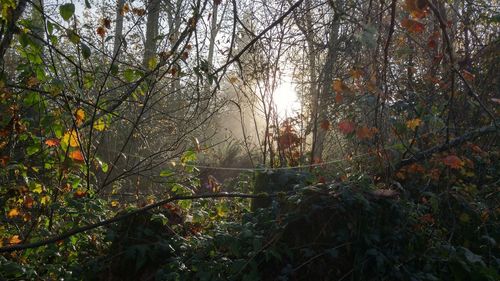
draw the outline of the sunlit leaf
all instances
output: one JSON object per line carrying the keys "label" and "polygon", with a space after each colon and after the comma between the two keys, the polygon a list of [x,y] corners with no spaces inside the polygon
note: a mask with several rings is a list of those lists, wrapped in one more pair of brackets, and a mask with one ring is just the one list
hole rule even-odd
{"label": "sunlit leaf", "polygon": [[336,80],[334,80],[332,86],[333,90],[337,93],[348,93],[348,94],[352,93],[352,90],[345,84],[340,80],[338,79]]}
{"label": "sunlit leaf", "polygon": [[417,18],[422,18],[426,16],[428,12],[428,0],[406,0],[404,6],[405,10],[409,12],[412,17]]}
{"label": "sunlit leaf", "polygon": [[45,144],[50,147],[58,146],[60,144],[60,140],[56,138],[50,138],[45,140]]}
{"label": "sunlit leaf", "polygon": [[103,119],[101,118],[100,118],[94,123],[93,128],[98,131],[104,131],[106,127],[106,125]]}
{"label": "sunlit leaf", "polygon": [[84,161],[84,157],[81,151],[80,150],[77,150],[70,152],[69,157],[74,160],[77,161],[83,162]]}
{"label": "sunlit leaf", "polygon": [[74,198],[82,198],[86,196],[87,194],[87,192],[81,189],[77,189],[74,194],[74,196],[73,194]]}
{"label": "sunlit leaf", "polygon": [[22,241],[23,240],[19,239],[19,235],[16,235],[12,236],[9,240],[9,244],[18,244],[22,242]]}
{"label": "sunlit leaf", "polygon": [[409,120],[406,122],[406,125],[409,129],[414,130],[415,130],[416,127],[420,126],[421,122],[422,122],[420,118],[417,118]]}
{"label": "sunlit leaf", "polygon": [[50,197],[47,195],[44,196],[40,198],[40,203],[43,205],[49,204],[47,203],[50,201]]}
{"label": "sunlit leaf", "polygon": [[78,135],[76,131],[77,130],[71,130],[70,132],[66,132],[63,137],[61,141],[61,142],[67,146],[68,145],[72,147],[77,147],[79,146]]}
{"label": "sunlit leaf", "polygon": [[9,211],[7,215],[8,218],[12,218],[16,217],[20,215],[20,211],[16,208],[14,208],[10,210]]}
{"label": "sunlit leaf", "polygon": [[85,111],[82,109],[80,108],[76,110],[74,114],[76,124],[79,125],[81,125],[83,122],[85,118]]}

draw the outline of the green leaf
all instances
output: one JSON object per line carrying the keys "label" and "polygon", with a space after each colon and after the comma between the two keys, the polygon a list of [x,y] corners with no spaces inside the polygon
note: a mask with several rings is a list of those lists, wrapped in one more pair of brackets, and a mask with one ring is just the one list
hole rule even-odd
{"label": "green leaf", "polygon": [[88,59],[89,58],[91,54],[91,50],[86,44],[82,43],[79,45],[81,45],[82,55],[84,59]]}
{"label": "green leaf", "polygon": [[88,9],[92,8],[91,7],[89,0],[85,0],[85,7]]}
{"label": "green leaf", "polygon": [[47,22],[47,30],[50,35],[54,34],[53,33],[54,25],[52,22],[48,21]]}
{"label": "green leaf", "polygon": [[39,150],[40,152],[40,147],[37,143],[36,145],[34,145],[27,147],[26,151],[29,156],[30,156],[38,152]]}
{"label": "green leaf", "polygon": [[71,3],[67,3],[60,6],[59,9],[61,17],[66,21],[68,21],[73,15],[75,11],[75,5]]}
{"label": "green leaf", "polygon": [[160,172],[160,176],[163,177],[169,177],[174,175],[174,172],[170,170],[166,169],[168,170],[164,170]]}
{"label": "green leaf", "polygon": [[139,78],[140,76],[135,70],[131,69],[126,69],[123,73],[124,77],[127,82],[132,82]]}
{"label": "green leaf", "polygon": [[73,30],[67,30],[67,35],[69,39],[72,43],[77,44],[80,42],[80,36]]}

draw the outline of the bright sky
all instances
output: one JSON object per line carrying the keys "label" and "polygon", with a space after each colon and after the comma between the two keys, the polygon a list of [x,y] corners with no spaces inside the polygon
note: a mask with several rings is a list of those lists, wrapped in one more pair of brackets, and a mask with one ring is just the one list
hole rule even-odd
{"label": "bright sky", "polygon": [[274,95],[274,99],[277,111],[279,118],[283,120],[288,117],[292,117],[296,115],[300,110],[300,104],[295,87],[290,78],[286,79],[283,79],[282,83],[278,87]]}

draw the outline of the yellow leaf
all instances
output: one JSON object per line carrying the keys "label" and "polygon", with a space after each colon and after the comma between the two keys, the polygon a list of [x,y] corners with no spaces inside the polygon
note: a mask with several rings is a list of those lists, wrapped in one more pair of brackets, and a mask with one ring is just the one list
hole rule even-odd
{"label": "yellow leaf", "polygon": [[63,137],[61,141],[63,143],[67,146],[68,144],[72,147],[77,147],[79,146],[78,135],[76,131],[77,130],[71,130],[70,132],[66,132]]}
{"label": "yellow leaf", "polygon": [[75,117],[75,121],[77,125],[78,125],[82,124],[85,118],[85,113],[83,109],[80,108],[76,110],[74,115]]}
{"label": "yellow leaf", "polygon": [[12,236],[9,240],[9,244],[18,244],[22,242],[22,241],[23,240],[19,239],[19,235],[16,235]]}
{"label": "yellow leaf", "polygon": [[104,131],[106,126],[104,121],[103,121],[102,118],[99,119],[94,123],[93,128],[98,131]]}
{"label": "yellow leaf", "polygon": [[7,215],[8,218],[13,218],[20,215],[20,213],[18,209],[16,208],[14,208],[10,210]]}
{"label": "yellow leaf", "polygon": [[47,196],[43,196],[40,200],[40,201],[42,205],[46,205],[50,200],[50,197],[46,195]]}
{"label": "yellow leaf", "polygon": [[119,204],[119,202],[115,200],[111,201],[111,206],[113,207],[117,207]]}
{"label": "yellow leaf", "polygon": [[42,193],[43,189],[42,185],[38,183],[36,183],[34,189],[33,187],[32,191],[39,194]]}
{"label": "yellow leaf", "polygon": [[417,127],[420,126],[421,122],[422,122],[421,119],[417,118],[411,120],[408,120],[406,123],[406,125],[409,129],[413,130]]}

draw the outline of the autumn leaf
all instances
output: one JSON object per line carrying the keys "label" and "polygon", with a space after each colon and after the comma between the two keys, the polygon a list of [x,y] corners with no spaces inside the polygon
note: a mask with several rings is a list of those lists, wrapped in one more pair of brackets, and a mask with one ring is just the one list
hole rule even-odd
{"label": "autumn leaf", "polygon": [[104,17],[106,18],[101,19],[101,22],[103,26],[107,29],[110,29],[111,27],[111,21],[108,17]]}
{"label": "autumn leaf", "polygon": [[58,146],[60,144],[60,140],[56,138],[50,138],[45,140],[45,144],[50,147]]}
{"label": "autumn leaf", "polygon": [[320,127],[324,130],[325,130],[325,131],[330,129],[330,123],[329,121],[325,119],[326,120],[324,120],[320,123]]}
{"label": "autumn leaf", "polygon": [[475,75],[470,72],[466,70],[462,70],[462,75],[465,80],[469,82],[470,82],[474,81],[475,77]]}
{"label": "autumn leaf", "polygon": [[16,208],[14,208],[10,210],[7,215],[8,218],[13,218],[20,215],[20,213],[18,209]]}
{"label": "autumn leaf", "polygon": [[10,158],[9,156],[5,155],[4,156],[0,156],[0,166],[5,167],[6,167],[8,162],[9,162]]}
{"label": "autumn leaf", "polygon": [[77,147],[79,146],[78,135],[76,131],[77,130],[71,130],[70,132],[66,132],[63,137],[61,141],[62,142],[66,145],[68,145],[72,147]]}
{"label": "autumn leaf", "polygon": [[346,120],[342,120],[344,121],[339,122],[338,126],[340,131],[344,134],[349,134],[353,132],[355,128],[354,124],[351,122]]}
{"label": "autumn leaf", "polygon": [[119,206],[119,202],[115,200],[111,201],[110,205],[113,207],[118,207]]}
{"label": "autumn leaf", "polygon": [[335,96],[335,99],[336,103],[341,104],[343,103],[343,97],[341,93],[339,92],[337,92]]}
{"label": "autumn leaf", "polygon": [[351,77],[354,79],[360,79],[363,73],[361,70],[357,69],[351,69],[350,72]]}
{"label": "autumn leaf", "polygon": [[428,0],[406,0],[404,6],[405,10],[409,12],[412,17],[417,18],[424,18],[427,14],[429,5]]}
{"label": "autumn leaf", "polygon": [[411,19],[407,18],[404,18],[401,22],[402,27],[403,27],[412,33],[422,33],[425,29],[425,28],[424,24],[416,20]]}
{"label": "autumn leaf", "polygon": [[129,12],[130,12],[130,7],[128,3],[125,3],[120,12],[122,16]]}
{"label": "autumn leaf", "polygon": [[138,16],[144,16],[146,12],[145,13],[145,9],[135,8],[133,8],[132,10],[132,14],[133,13]]}
{"label": "autumn leaf", "polygon": [[83,162],[84,161],[84,157],[80,150],[76,150],[71,152],[70,151],[69,157],[74,160],[77,161]]}
{"label": "autumn leaf", "polygon": [[107,32],[105,28],[101,26],[100,26],[96,29],[96,33],[103,39],[105,36]]}
{"label": "autumn leaf", "polygon": [[33,88],[35,86],[39,84],[39,82],[37,78],[33,76],[29,78],[26,83],[29,88]]}
{"label": "autumn leaf", "polygon": [[82,198],[86,196],[87,194],[87,192],[83,190],[79,189],[77,189],[74,194],[73,197],[76,198]]}
{"label": "autumn leaf", "polygon": [[352,93],[352,90],[345,84],[341,81],[341,80],[338,79],[334,80],[332,86],[333,90],[337,93]]}
{"label": "autumn leaf", "polygon": [[104,131],[106,127],[106,125],[103,119],[101,118],[99,119],[94,123],[93,128],[98,131]]}
{"label": "autumn leaf", "polygon": [[33,207],[34,203],[34,199],[30,196],[29,195],[24,198],[24,202],[23,203],[25,207],[30,209],[31,208]]}
{"label": "autumn leaf", "polygon": [[415,130],[416,127],[420,126],[421,122],[422,122],[420,118],[417,118],[409,120],[406,122],[406,125],[409,129],[414,130]]}
{"label": "autumn leaf", "polygon": [[460,169],[462,166],[463,168],[464,163],[460,158],[454,155],[449,155],[443,159],[442,162],[447,166],[453,169]]}
{"label": "autumn leaf", "polygon": [[83,122],[85,118],[85,113],[83,109],[80,108],[76,110],[74,114],[76,124],[79,125],[81,125]]}
{"label": "autumn leaf", "polygon": [[373,127],[372,128],[366,127],[368,126],[364,126],[362,127],[361,127],[356,130],[356,134],[359,140],[360,139],[371,139],[378,131],[378,129]]}
{"label": "autumn leaf", "polygon": [[9,240],[9,244],[18,244],[22,242],[22,241],[23,240],[19,239],[19,235],[16,235],[12,236]]}

